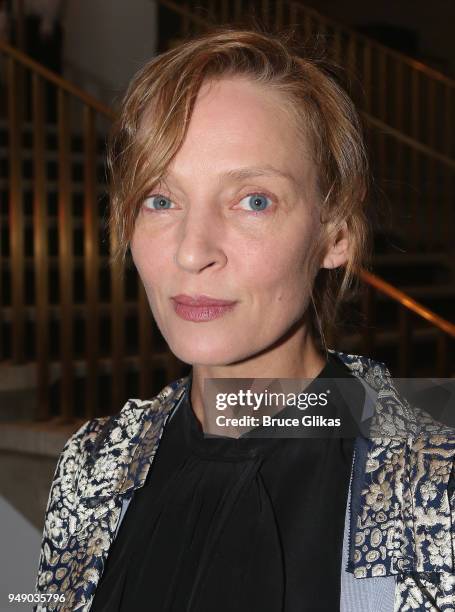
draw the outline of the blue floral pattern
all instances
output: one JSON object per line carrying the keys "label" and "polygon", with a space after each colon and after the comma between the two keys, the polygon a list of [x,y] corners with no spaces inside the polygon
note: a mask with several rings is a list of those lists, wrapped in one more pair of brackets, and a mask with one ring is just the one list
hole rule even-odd
{"label": "blue floral pattern", "polygon": [[[370,358],[329,349],[374,393],[375,403],[370,435],[362,440],[366,449],[364,465],[352,470],[358,497],[351,506],[350,554],[347,570],[360,579],[376,576],[396,575],[396,584],[394,612],[420,611],[455,612],[455,430],[434,420],[399,396],[385,365]],[[172,382],[151,400],[128,400],[118,415],[89,420],[68,440],[59,458],[51,488],[46,513],[36,586],[36,592],[64,594],[65,602],[39,604],[33,609],[39,612],[55,610],[88,612],[90,607],[117,529],[124,500],[130,498],[135,490],[143,485],[157,450],[168,416],[184,392],[188,376]],[[356,448],[361,448],[357,437]]]}

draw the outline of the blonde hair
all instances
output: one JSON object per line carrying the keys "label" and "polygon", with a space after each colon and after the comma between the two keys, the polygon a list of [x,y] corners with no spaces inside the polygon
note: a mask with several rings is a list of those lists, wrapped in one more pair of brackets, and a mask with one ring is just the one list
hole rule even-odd
{"label": "blonde hair", "polygon": [[[308,320],[313,337],[327,350],[324,335],[334,324],[339,307],[352,285],[358,281],[357,271],[371,257],[371,230],[366,213],[368,178],[368,162],[359,118],[352,100],[340,84],[334,64],[302,53],[289,34],[274,34],[236,27],[214,27],[209,31],[153,58],[133,78],[121,103],[120,111],[110,136],[108,156],[110,179],[110,204],[109,229],[114,247],[111,253],[111,262],[124,258],[133,233],[135,220],[143,200],[163,175],[172,159],[183,143],[199,89],[205,80],[240,75],[280,92],[284,97],[286,108],[296,120],[296,125],[308,142],[318,171],[318,189],[321,196],[320,207],[321,223],[331,222],[336,228],[344,221],[347,225],[350,243],[348,260],[345,266],[333,269],[319,268],[313,284]],[[323,251],[325,244],[315,244],[315,261]]]}

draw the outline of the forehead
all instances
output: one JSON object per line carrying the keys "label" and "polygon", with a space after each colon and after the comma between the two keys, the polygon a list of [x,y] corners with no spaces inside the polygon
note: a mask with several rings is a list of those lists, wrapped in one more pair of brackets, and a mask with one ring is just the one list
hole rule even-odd
{"label": "forehead", "polygon": [[176,176],[187,169],[193,171],[198,168],[205,172],[220,172],[232,167],[247,166],[272,166],[285,173],[291,174],[297,182],[310,172],[311,158],[306,140],[289,110],[289,106],[284,94],[264,85],[256,83],[247,78],[238,76],[207,81],[203,84],[199,91],[184,142],[169,167],[166,176]]}

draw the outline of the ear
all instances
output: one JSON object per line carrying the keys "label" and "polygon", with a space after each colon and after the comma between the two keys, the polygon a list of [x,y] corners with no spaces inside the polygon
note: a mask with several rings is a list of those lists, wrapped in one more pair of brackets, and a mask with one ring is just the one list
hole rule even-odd
{"label": "ear", "polygon": [[331,269],[344,265],[348,259],[350,243],[348,229],[345,219],[336,229],[330,237],[328,243],[329,245],[325,256],[322,263],[321,267]]}

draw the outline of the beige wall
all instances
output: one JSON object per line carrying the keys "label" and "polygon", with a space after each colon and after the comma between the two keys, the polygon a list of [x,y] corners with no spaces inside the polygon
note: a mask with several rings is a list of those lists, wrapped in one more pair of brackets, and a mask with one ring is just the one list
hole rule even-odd
{"label": "beige wall", "polygon": [[155,2],[148,0],[67,0],[63,18],[65,34],[63,55],[65,76],[106,103],[111,103],[124,89],[131,77],[141,65],[155,55],[157,40],[157,7]]}

